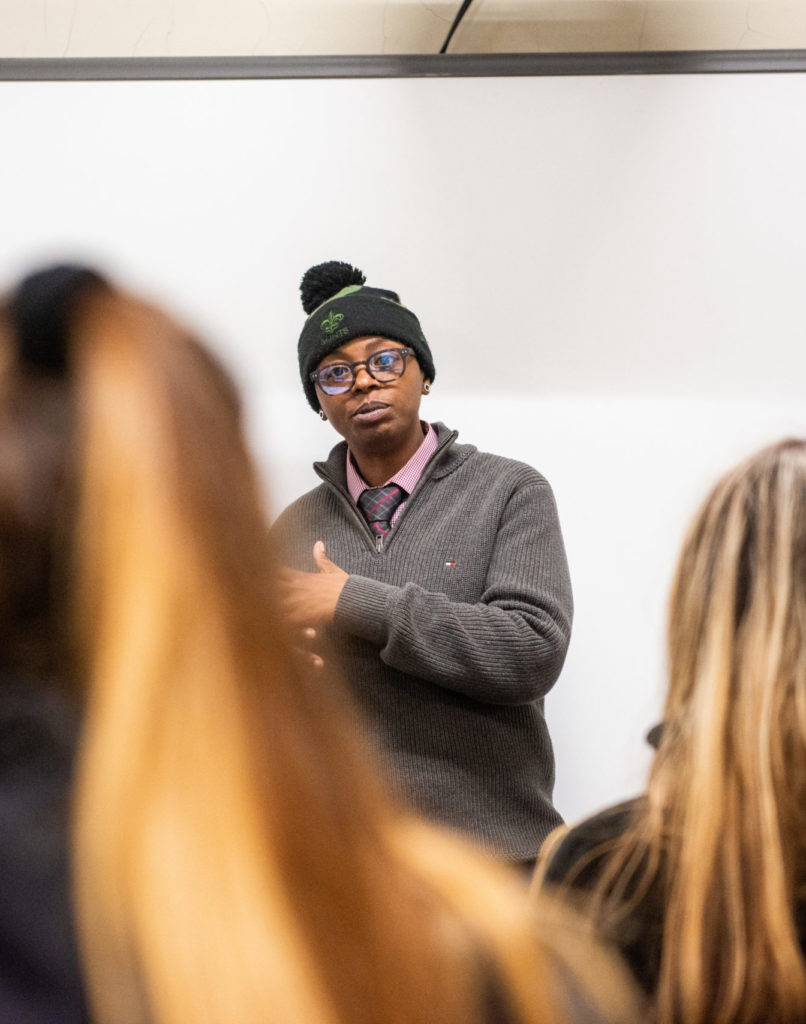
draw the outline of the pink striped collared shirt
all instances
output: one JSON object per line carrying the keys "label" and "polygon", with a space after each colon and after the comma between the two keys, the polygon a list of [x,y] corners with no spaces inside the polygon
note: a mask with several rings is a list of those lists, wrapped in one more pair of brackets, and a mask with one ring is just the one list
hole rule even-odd
{"label": "pink striped collared shirt", "polygon": [[[404,466],[381,486],[385,486],[395,483],[409,494],[413,491],[421,476],[427,463],[439,445],[436,432],[430,424],[423,423],[426,433],[420,446]],[[346,461],[346,470],[348,491],[356,505],[362,492],[369,488],[356,468],[348,450]],[[399,504],[394,513],[390,525],[394,525],[404,509],[406,500]]]}

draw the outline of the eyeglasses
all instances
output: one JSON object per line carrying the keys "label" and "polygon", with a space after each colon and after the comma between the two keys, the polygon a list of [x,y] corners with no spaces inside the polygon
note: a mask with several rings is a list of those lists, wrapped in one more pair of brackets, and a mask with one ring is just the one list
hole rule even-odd
{"label": "eyeglasses", "polygon": [[363,360],[352,363],[342,362],[330,363],[310,373],[310,380],[319,386],[325,394],[331,395],[347,393],[355,383],[357,367],[364,366],[371,377],[381,383],[387,383],[401,377],[405,371],[407,356],[415,354],[411,348],[405,347],[379,350]]}

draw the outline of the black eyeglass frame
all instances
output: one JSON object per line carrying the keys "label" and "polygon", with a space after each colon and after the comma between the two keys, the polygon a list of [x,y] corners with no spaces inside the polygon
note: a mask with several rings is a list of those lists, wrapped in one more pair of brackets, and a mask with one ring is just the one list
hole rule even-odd
{"label": "black eyeglass frame", "polygon": [[[416,354],[412,348],[406,346],[404,347],[384,348],[372,353],[367,359],[349,363],[345,361],[338,361],[316,369],[309,374],[309,378],[314,384],[319,386],[323,392],[329,396],[348,393],[354,387],[357,377],[356,368],[363,365],[367,372],[372,378],[380,383],[389,383],[394,380],[399,379],[404,375],[407,363],[407,357]],[[319,374],[335,366],[345,366],[349,368],[351,375],[350,384],[342,390],[334,391],[328,391],[321,382]],[[402,366],[399,373],[390,371],[391,375],[384,379],[378,376],[369,365],[372,359],[391,352],[402,357]]]}

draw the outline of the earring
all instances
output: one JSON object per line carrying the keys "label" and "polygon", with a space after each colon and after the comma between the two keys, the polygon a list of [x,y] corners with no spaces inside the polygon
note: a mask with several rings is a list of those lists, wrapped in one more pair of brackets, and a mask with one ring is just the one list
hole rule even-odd
{"label": "earring", "polygon": [[431,383],[429,382],[425,382],[423,386],[423,393],[426,394],[426,395],[430,393],[431,389]]}
{"label": "earring", "polygon": [[327,417],[323,410],[321,408],[318,413],[319,416],[322,421],[327,421]]}

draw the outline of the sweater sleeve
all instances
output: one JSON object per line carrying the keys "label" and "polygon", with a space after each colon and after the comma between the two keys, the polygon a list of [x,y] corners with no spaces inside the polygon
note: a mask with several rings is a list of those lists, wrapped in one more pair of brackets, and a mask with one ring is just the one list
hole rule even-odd
{"label": "sweater sleeve", "polygon": [[567,563],[554,498],[548,483],[542,479],[515,490],[508,500],[497,532],[481,600],[473,604],[452,600],[444,593],[429,591],[412,582],[401,587],[356,575],[349,576],[336,608],[335,626],[379,646],[381,659],[391,667],[485,703],[506,705],[525,704],[543,696],[556,681],[564,661],[571,629],[572,601]]}

